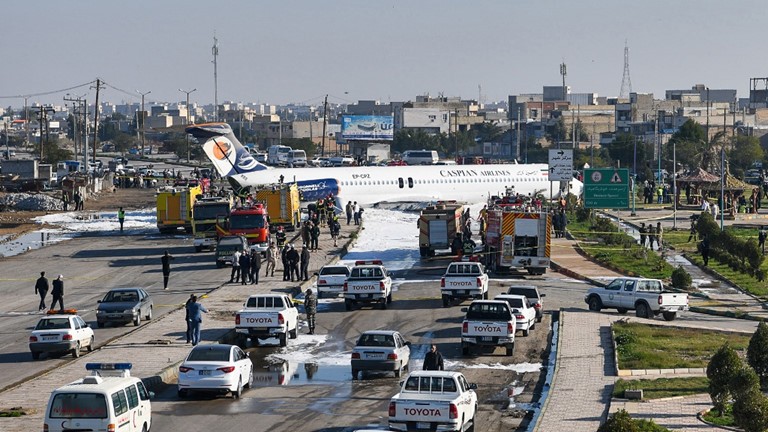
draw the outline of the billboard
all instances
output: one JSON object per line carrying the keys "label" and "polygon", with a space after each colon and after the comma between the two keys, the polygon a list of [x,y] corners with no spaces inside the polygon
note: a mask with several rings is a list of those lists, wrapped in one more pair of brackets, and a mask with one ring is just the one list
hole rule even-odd
{"label": "billboard", "polygon": [[394,121],[393,116],[375,116],[353,115],[344,115],[342,118],[341,135],[344,140],[364,140],[387,141],[392,141],[394,133]]}

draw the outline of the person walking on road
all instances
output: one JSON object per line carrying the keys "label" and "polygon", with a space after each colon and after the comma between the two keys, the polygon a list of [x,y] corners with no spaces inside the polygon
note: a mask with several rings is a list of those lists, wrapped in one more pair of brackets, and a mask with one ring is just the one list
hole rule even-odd
{"label": "person walking on road", "polygon": [[49,290],[49,282],[45,275],[44,271],[40,273],[40,278],[37,279],[35,286],[35,294],[38,294],[40,297],[40,301],[38,311],[46,310],[45,299],[46,295]]}
{"label": "person walking on road", "polygon": [[315,318],[317,310],[317,298],[311,289],[307,289],[305,293],[304,303],[305,311],[307,316],[307,320],[309,332],[310,335],[313,335],[315,330]]}
{"label": "person walking on road", "polygon": [[197,302],[197,296],[193,294],[186,307],[187,313],[188,313],[191,330],[191,341],[193,346],[195,346],[201,341],[201,334],[202,313],[208,313],[208,310],[204,306]]}
{"label": "person walking on road", "polygon": [[251,265],[250,258],[248,251],[243,251],[239,258],[240,269],[241,275],[241,285],[246,285],[248,282],[249,274],[251,269],[250,266]]}
{"label": "person walking on road", "polygon": [[241,252],[238,248],[234,253],[232,257],[231,262],[232,267],[230,281],[228,282],[232,283],[237,282],[240,278],[240,260]]}
{"label": "person walking on road", "polygon": [[63,300],[64,290],[63,279],[63,275],[59,274],[57,278],[52,282],[52,297],[51,310],[54,310],[57,302],[59,303],[60,308],[63,312],[64,307]]}
{"label": "person walking on road", "polygon": [[186,334],[186,343],[190,343],[192,339],[192,327],[190,318],[190,314],[189,305],[195,301],[195,294],[191,294],[185,304],[185,311],[186,331],[185,336]]}
{"label": "person walking on road", "polygon": [[120,231],[122,234],[125,218],[125,213],[123,209],[123,207],[119,207],[117,214],[118,219],[120,227]]}
{"label": "person walking on road", "polygon": [[168,290],[168,284],[171,271],[170,265],[170,261],[174,259],[174,257],[170,255],[166,249],[164,254],[161,258],[163,278],[164,285],[164,289]]}
{"label": "person walking on road", "polygon": [[423,364],[423,370],[444,370],[443,359],[441,353],[437,349],[436,345],[432,344],[430,351],[426,355]]}
{"label": "person walking on road", "polygon": [[300,257],[300,276],[299,280],[308,281],[309,278],[308,273],[308,268],[310,260],[310,253],[309,249],[306,245],[302,247]]}
{"label": "person walking on road", "polygon": [[662,227],[660,222],[657,222],[656,229],[656,242],[658,246],[658,250],[661,251],[662,249],[663,231],[663,227]]}
{"label": "person walking on road", "polygon": [[251,284],[258,284],[259,273],[261,266],[261,257],[259,253],[252,249],[250,260],[250,280]]}
{"label": "person walking on road", "polygon": [[353,210],[354,224],[359,226],[360,222],[360,207],[357,202],[356,200],[353,205]]}
{"label": "person walking on road", "polygon": [[266,252],[266,266],[265,276],[274,276],[274,269],[275,271],[277,257],[279,252],[278,251],[274,241],[272,241],[269,247]]}

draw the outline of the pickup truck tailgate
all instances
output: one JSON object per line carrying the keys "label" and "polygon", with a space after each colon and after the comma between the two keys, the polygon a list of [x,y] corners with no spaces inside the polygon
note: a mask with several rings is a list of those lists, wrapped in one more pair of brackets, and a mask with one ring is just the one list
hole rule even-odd
{"label": "pickup truck tailgate", "polygon": [[661,299],[661,304],[665,309],[677,307],[680,309],[687,309],[689,303],[688,300],[688,295],[684,293],[665,292],[660,295]]}
{"label": "pickup truck tailgate", "polygon": [[417,429],[434,430],[435,423],[443,423],[456,422],[450,416],[451,409],[449,401],[430,401],[408,400],[393,400],[395,407],[394,415],[390,415],[390,422],[407,423],[410,429]]}
{"label": "pickup truck tailgate", "polygon": [[[463,325],[462,336],[506,337],[511,332],[508,328],[508,322],[480,321],[465,321]],[[511,333],[516,329],[513,325]]]}

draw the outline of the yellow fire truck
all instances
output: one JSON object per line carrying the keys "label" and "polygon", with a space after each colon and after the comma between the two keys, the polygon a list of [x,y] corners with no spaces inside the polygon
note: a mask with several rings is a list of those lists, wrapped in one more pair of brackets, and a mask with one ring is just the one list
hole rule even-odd
{"label": "yellow fire truck", "polygon": [[486,232],[486,266],[497,272],[525,269],[530,275],[543,275],[550,264],[551,228],[551,217],[548,213],[540,212],[527,212],[516,209],[500,207],[487,210],[488,222]]}
{"label": "yellow fire truck", "polygon": [[464,206],[453,201],[440,201],[434,205],[426,207],[422,212],[418,220],[419,234],[420,257],[434,256],[436,250],[451,249],[451,244],[456,234],[461,232],[462,228],[461,220],[464,210]]}
{"label": "yellow fire truck", "polygon": [[300,197],[297,184],[293,183],[278,183],[263,186],[256,190],[252,195],[256,201],[265,205],[270,222],[271,229],[275,229],[278,226],[283,226],[286,231],[294,231],[300,224]]}
{"label": "yellow fire truck", "polygon": [[161,233],[173,233],[179,228],[183,228],[188,233],[192,233],[192,210],[197,198],[202,196],[203,192],[199,185],[193,186],[166,186],[157,190],[157,224],[158,228]]}

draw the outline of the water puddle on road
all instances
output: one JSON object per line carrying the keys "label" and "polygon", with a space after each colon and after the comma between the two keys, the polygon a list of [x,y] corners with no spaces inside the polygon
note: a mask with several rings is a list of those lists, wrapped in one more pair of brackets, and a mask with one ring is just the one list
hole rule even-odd
{"label": "water puddle on road", "polygon": [[37,249],[72,238],[70,234],[53,231],[34,231],[22,235],[14,239],[10,240],[10,236],[6,236],[0,242],[0,256],[5,257],[10,257],[18,255],[33,249]]}
{"label": "water puddle on road", "polygon": [[349,366],[293,362],[285,361],[277,363],[270,363],[252,359],[254,364],[253,375],[253,387],[291,386],[316,384],[323,385],[338,383],[348,383],[352,381],[351,372]]}

